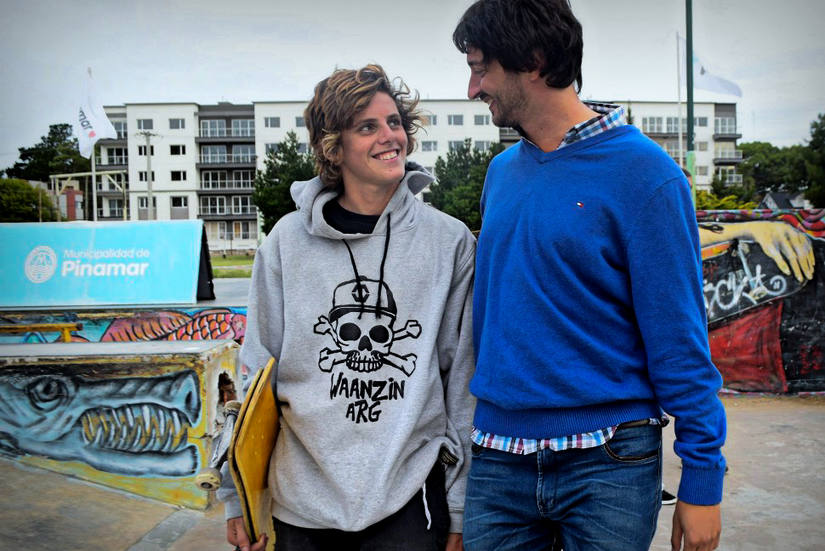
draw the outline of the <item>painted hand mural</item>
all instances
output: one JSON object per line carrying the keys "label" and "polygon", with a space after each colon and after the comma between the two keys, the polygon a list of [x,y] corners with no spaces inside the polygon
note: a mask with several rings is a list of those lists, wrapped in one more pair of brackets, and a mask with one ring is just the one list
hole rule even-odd
{"label": "painted hand mural", "polygon": [[723,375],[725,386],[734,390],[782,392],[825,389],[825,314],[821,305],[825,304],[825,236],[825,209],[812,211],[722,211],[697,213],[703,250],[703,275],[712,356]]}

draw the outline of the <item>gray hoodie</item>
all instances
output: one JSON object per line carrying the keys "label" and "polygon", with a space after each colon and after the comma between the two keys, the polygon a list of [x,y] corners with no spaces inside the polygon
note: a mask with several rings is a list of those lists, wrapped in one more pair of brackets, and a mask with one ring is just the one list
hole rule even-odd
{"label": "gray hoodie", "polygon": [[[459,460],[446,470],[447,499],[451,518],[450,532],[461,532],[474,400],[467,389],[474,367],[471,312],[475,240],[465,225],[413,197],[434,179],[413,163],[380,217],[372,234],[343,234],[325,223],[322,206],[337,195],[323,188],[319,179],[294,183],[290,190],[299,210],[282,217],[264,241],[255,257],[248,307],[248,324],[240,358],[254,373],[272,357],[278,358],[277,394],[282,413],[281,430],[269,471],[273,515],[287,523],[304,527],[359,531],[397,512],[422,488],[443,447]],[[241,514],[236,494],[223,489],[218,496],[226,501],[227,519]]]}

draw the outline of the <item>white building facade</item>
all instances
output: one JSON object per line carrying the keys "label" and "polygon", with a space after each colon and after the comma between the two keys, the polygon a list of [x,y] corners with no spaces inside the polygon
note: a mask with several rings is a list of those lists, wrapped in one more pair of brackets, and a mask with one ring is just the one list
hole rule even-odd
{"label": "white building facade", "polygon": [[[223,102],[212,105],[189,103],[134,103],[104,108],[118,133],[117,139],[100,140],[97,147],[96,160],[97,171],[108,173],[97,178],[98,220],[146,220],[203,219],[211,251],[242,251],[255,249],[261,239],[258,212],[252,201],[256,170],[263,170],[266,155],[294,131],[301,151],[308,151],[309,136],[303,118],[306,101],[262,101],[241,105]],[[487,105],[477,100],[427,100],[419,102],[425,125],[415,134],[419,145],[409,158],[433,172],[437,160],[469,139],[475,149],[485,150],[498,141],[507,146],[517,141],[518,135],[510,128],[500,129],[493,125]],[[736,148],[737,133],[735,104],[696,103],[695,110],[696,185],[698,189],[708,189],[714,174],[724,174],[728,182],[742,181],[735,169],[742,156]],[[679,161],[677,106],[675,102],[635,102],[620,102],[631,114],[632,122]],[[155,212],[149,213],[149,193]]]}

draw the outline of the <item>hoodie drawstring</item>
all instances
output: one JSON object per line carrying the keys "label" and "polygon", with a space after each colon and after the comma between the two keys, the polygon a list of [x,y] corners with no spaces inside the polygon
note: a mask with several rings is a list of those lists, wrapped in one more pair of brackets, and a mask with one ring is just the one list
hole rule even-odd
{"label": "hoodie drawstring", "polygon": [[[380,268],[378,289],[376,307],[376,317],[381,317],[381,295],[384,284],[384,268],[387,256],[391,233],[391,214],[387,213],[386,235]],[[342,239],[348,251],[354,275],[356,282],[360,282],[361,278],[359,274],[353,252],[347,240]],[[359,320],[364,312],[364,306],[365,300],[363,294],[363,289],[361,285],[357,285],[358,301],[360,305],[359,314]]]}
{"label": "hoodie drawstring", "polygon": [[428,506],[426,495],[426,480],[422,488],[422,495],[424,507],[425,516],[427,520],[427,530],[430,530],[431,526],[431,521],[432,521],[430,512]]}

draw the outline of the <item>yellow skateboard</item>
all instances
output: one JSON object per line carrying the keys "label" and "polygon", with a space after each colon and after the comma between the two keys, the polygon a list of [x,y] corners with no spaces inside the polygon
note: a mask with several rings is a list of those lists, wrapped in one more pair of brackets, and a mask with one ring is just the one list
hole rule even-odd
{"label": "yellow skateboard", "polygon": [[269,471],[269,465],[279,430],[279,417],[271,379],[277,371],[273,357],[263,370],[258,371],[240,408],[228,452],[229,470],[232,476],[241,501],[242,515],[246,531],[253,544],[263,532],[268,536],[267,550],[274,549],[275,535],[271,512],[271,496],[268,486],[267,476]]}

